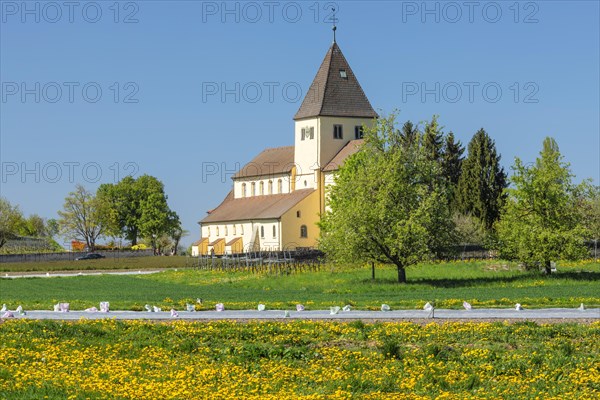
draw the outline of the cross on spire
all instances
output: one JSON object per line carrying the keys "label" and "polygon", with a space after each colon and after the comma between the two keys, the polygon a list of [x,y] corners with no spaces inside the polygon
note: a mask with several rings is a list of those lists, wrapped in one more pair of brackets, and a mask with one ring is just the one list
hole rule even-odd
{"label": "cross on spire", "polygon": [[333,35],[333,42],[336,43],[336,32],[337,28],[336,24],[338,21],[338,19],[336,17],[336,11],[335,7],[332,7],[332,15],[330,18],[331,23],[332,21],[333,27],[332,25]]}

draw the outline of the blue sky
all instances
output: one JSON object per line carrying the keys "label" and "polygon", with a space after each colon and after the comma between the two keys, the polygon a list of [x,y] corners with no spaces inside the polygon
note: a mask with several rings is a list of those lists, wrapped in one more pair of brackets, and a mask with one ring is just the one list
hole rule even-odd
{"label": "blue sky", "polygon": [[480,2],[393,1],[281,2],[122,1],[62,2],[1,0],[0,5],[0,120],[1,194],[24,211],[52,219],[77,182],[93,190],[101,183],[114,182],[128,173],[153,175],[164,182],[171,206],[180,216],[186,229],[191,232],[186,244],[199,237],[197,222],[229,192],[232,172],[265,148],[293,144],[293,118],[332,40],[331,24],[326,22],[333,4],[338,8],[338,42],[373,106],[383,114],[399,108],[401,120],[423,121],[438,113],[446,131],[452,131],[465,145],[481,126],[494,138],[507,171],[517,156],[529,163],[535,159],[545,136],[554,136],[578,180],[589,178],[600,184],[600,38],[598,1]]}

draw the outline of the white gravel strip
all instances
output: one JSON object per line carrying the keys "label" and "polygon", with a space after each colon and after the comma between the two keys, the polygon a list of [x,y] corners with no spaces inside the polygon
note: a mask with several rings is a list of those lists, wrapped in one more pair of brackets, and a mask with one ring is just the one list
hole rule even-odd
{"label": "white gravel strip", "polygon": [[10,279],[19,278],[41,278],[64,277],[89,276],[112,275],[142,275],[158,273],[163,271],[157,270],[140,270],[136,271],[130,270],[114,271],[110,271],[106,271],[88,272],[58,272],[54,273],[50,272],[42,274],[38,273],[17,273],[19,274],[11,273],[10,275],[6,273],[2,276],[0,278],[6,278]]}

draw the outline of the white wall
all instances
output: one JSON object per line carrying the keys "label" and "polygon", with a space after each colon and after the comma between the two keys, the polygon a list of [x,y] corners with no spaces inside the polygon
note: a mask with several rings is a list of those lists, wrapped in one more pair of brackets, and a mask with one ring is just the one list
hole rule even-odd
{"label": "white wall", "polygon": [[[246,251],[251,248],[257,235],[261,249],[279,250],[281,245],[281,229],[279,220],[275,219],[271,220],[249,221],[235,221],[224,223],[214,223],[202,224],[201,230],[203,238],[208,238],[209,244],[218,239],[224,239],[226,243],[235,238],[242,237],[243,247]],[[264,239],[261,235],[261,227],[264,227]],[[273,227],[275,227],[275,237],[273,237]],[[217,236],[217,227],[219,234]]]}
{"label": "white wall", "polygon": [[273,182],[273,194],[280,194],[278,184],[278,180],[282,181],[282,193],[290,193],[291,189],[290,174],[280,174],[276,175],[272,175],[261,177],[238,178],[234,180],[234,198],[243,198],[243,184],[246,184],[246,197],[252,197],[252,183],[255,183],[255,195],[260,196],[260,183],[262,182],[264,186],[264,195],[269,195],[269,181]]}

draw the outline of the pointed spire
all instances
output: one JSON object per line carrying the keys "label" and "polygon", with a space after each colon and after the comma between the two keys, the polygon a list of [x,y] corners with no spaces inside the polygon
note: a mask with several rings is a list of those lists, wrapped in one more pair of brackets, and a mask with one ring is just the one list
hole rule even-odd
{"label": "pointed spire", "polygon": [[294,117],[295,120],[320,116],[371,118],[379,117],[371,105],[338,45],[334,42],[327,53],[298,111]]}

